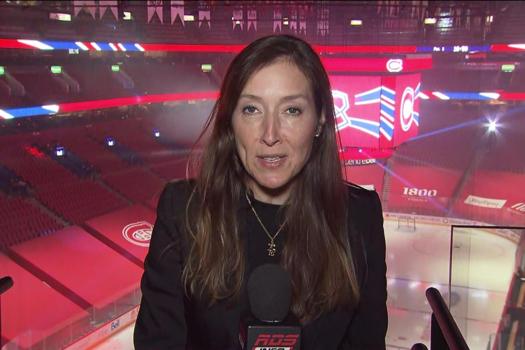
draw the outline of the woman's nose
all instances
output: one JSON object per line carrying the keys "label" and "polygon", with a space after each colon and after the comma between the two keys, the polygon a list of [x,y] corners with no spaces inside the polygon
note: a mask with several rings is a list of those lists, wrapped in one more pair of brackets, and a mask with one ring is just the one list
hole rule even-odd
{"label": "woman's nose", "polygon": [[268,116],[263,124],[263,130],[262,141],[268,146],[272,146],[280,142],[280,123],[278,117],[274,116]]}

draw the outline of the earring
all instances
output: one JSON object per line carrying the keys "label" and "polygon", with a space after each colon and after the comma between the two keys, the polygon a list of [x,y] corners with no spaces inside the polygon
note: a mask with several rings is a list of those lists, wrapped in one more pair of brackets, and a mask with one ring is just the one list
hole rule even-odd
{"label": "earring", "polygon": [[319,125],[316,130],[316,132],[314,136],[314,137],[318,138],[320,135],[322,130],[322,126],[320,125]]}

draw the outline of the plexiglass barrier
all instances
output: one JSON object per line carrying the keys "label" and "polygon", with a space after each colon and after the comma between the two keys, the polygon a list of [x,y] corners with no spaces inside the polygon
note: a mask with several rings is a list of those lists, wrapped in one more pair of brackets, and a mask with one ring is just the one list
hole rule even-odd
{"label": "plexiglass barrier", "polygon": [[77,349],[86,349],[109,335],[117,332],[131,322],[135,320],[137,308],[140,302],[141,294],[139,287],[131,292],[100,309],[94,308],[87,309],[88,315],[66,325],[45,338],[39,342],[35,343],[34,339],[38,337],[39,329],[29,329],[10,341],[2,347],[2,350],[17,350],[26,348],[20,344],[34,344],[29,348],[33,350],[64,349],[70,350]]}
{"label": "plexiglass barrier", "polygon": [[521,311],[524,305],[525,290],[522,279],[523,263],[523,240],[525,228],[519,227],[504,227],[451,225],[450,268],[450,284],[447,298],[451,312],[470,348],[474,350],[479,349],[519,349],[524,348],[524,312],[517,316],[516,309]]}

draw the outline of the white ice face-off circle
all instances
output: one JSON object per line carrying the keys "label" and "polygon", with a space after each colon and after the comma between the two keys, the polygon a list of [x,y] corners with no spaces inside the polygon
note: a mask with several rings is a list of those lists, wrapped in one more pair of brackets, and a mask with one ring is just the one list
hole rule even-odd
{"label": "white ice face-off circle", "polygon": [[341,130],[349,127],[351,123],[348,113],[347,113],[350,107],[350,103],[349,101],[348,94],[344,92],[336,90],[332,90],[332,94],[334,102],[334,107],[336,122],[337,122],[336,126],[336,130]]}
{"label": "white ice face-off circle", "polygon": [[410,128],[412,124],[414,115],[414,90],[410,87],[406,87],[402,95],[401,103],[400,118],[401,126],[403,131],[407,132]]}
{"label": "white ice face-off circle", "polygon": [[132,223],[125,226],[122,231],[123,237],[129,242],[135,245],[143,247],[149,247],[152,231],[154,226],[148,222],[144,221]]}

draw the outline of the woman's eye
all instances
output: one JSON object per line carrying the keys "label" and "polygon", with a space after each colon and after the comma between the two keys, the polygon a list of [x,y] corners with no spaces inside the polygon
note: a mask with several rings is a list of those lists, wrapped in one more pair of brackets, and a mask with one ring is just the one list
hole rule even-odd
{"label": "woman's eye", "polygon": [[245,107],[242,110],[242,112],[245,114],[254,114],[257,110],[257,108],[253,106],[250,105]]}
{"label": "woman's eye", "polygon": [[299,108],[295,107],[291,107],[287,109],[286,112],[291,115],[297,115],[301,114],[302,111]]}

